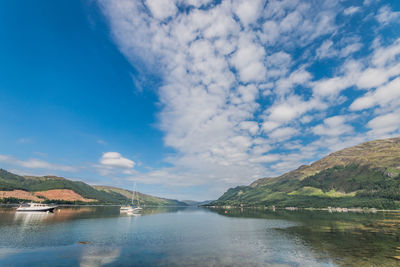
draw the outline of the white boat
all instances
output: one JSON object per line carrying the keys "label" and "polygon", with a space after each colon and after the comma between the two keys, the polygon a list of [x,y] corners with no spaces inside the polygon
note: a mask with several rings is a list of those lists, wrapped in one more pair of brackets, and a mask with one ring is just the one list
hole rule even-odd
{"label": "white boat", "polygon": [[143,209],[140,207],[133,207],[132,212],[133,213],[140,213]]}
{"label": "white boat", "polygon": [[20,205],[17,209],[18,212],[48,212],[46,211],[52,212],[58,206],[54,206],[45,204],[30,202],[32,203],[24,204]]}
{"label": "white boat", "polygon": [[131,206],[123,206],[119,208],[121,209],[120,210],[121,212],[126,211],[126,212],[130,210],[131,208]]}
{"label": "white boat", "polygon": [[142,209],[141,207],[128,206],[124,206],[120,208],[120,212],[135,213],[139,213],[143,210]]}
{"label": "white boat", "polygon": [[141,207],[125,206],[127,207],[121,207],[124,209],[120,209],[121,212],[132,213],[139,213],[143,210],[142,209]]}
{"label": "white boat", "polygon": [[[120,212],[135,213],[139,213],[143,210],[142,209],[140,206],[139,196],[136,191],[136,183],[134,183],[134,189],[132,193],[131,205],[129,206],[123,206],[120,208]],[[134,206],[134,198],[136,194],[136,198],[137,204],[138,205]]]}

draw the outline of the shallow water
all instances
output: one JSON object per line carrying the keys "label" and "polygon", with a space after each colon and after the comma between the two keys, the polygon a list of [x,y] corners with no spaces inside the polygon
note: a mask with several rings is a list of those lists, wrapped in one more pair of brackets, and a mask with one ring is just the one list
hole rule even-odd
{"label": "shallow water", "polygon": [[118,207],[85,207],[81,208],[62,208],[54,213],[17,213],[11,208],[0,208],[0,266],[149,266],[329,266],[354,265],[399,266],[397,260],[392,257],[400,254],[396,249],[400,244],[399,222],[400,218],[399,214],[331,214],[327,212],[294,211],[290,212],[283,211],[277,212],[258,210],[212,210],[196,208],[176,209],[145,209],[143,216],[131,216],[119,213]]}

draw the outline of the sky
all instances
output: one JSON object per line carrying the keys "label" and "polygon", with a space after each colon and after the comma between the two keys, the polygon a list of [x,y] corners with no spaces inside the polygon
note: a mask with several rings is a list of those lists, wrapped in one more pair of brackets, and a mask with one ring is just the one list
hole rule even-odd
{"label": "sky", "polygon": [[22,175],[56,175],[96,185],[111,185],[130,189],[135,180],[139,191],[167,198],[201,200],[216,199],[230,187],[248,184],[259,178],[276,176],[319,159],[334,151],[370,140],[400,136],[400,2],[379,0],[307,0],[256,0],[248,1],[232,0],[220,1],[202,0],[93,0],[87,1],[53,0],[27,1],[0,1],[0,167]]}

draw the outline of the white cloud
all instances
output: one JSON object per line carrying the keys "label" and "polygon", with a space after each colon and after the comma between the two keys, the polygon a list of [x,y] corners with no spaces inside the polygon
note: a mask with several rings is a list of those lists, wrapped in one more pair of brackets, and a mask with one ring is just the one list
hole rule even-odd
{"label": "white cloud", "polygon": [[181,4],[185,4],[189,6],[193,6],[197,8],[207,5],[211,2],[213,1],[211,0],[177,0],[177,3]]}
{"label": "white cloud", "polygon": [[95,246],[88,246],[83,249],[82,248],[82,253],[79,259],[79,266],[83,267],[102,266],[107,265],[113,263],[119,258],[121,253],[121,249],[119,248],[115,248]]}
{"label": "white cloud", "polygon": [[331,40],[327,40],[323,42],[321,46],[317,49],[316,54],[318,58],[328,58],[336,56],[338,53],[338,51],[333,48],[333,41]]}
{"label": "white cloud", "polygon": [[357,82],[357,84],[358,88],[365,89],[372,88],[380,85],[387,81],[389,77],[389,74],[383,69],[372,68],[368,68],[361,74]]}
{"label": "white cloud", "polygon": [[333,46],[335,45],[332,40],[327,40],[322,43],[322,45],[316,50],[316,54],[317,58],[321,59],[326,58],[332,58],[334,57],[345,58],[354,53],[360,50],[362,46],[362,44],[358,42],[354,42],[349,44],[344,44],[346,45],[341,44],[342,46],[341,48],[337,48]]}
{"label": "white cloud", "polygon": [[376,102],[375,101],[371,96],[364,96],[357,99],[351,104],[350,109],[353,110],[358,111],[356,110],[361,110],[369,108],[375,105]]}
{"label": "white cloud", "polygon": [[302,19],[301,15],[298,11],[294,11],[290,13],[281,21],[280,26],[280,30],[283,32],[287,32],[292,30],[296,28],[301,21]]}
{"label": "white cloud", "polygon": [[325,96],[337,95],[343,90],[347,88],[352,85],[352,82],[346,77],[333,77],[335,78],[330,78],[323,80],[321,80],[315,83],[314,92],[316,95]]}
{"label": "white cloud", "polygon": [[268,154],[270,155],[266,155],[250,159],[251,162],[258,163],[266,163],[275,162],[281,159],[281,156],[276,154]]}
{"label": "white cloud", "polygon": [[306,124],[312,121],[313,119],[313,117],[309,115],[305,115],[307,116],[303,116],[300,120],[303,124]]}
{"label": "white cloud", "polygon": [[277,77],[277,78],[285,76],[288,72],[292,64],[292,60],[291,56],[287,53],[280,51],[266,57],[266,64],[268,76],[273,79],[273,78]]}
{"label": "white cloud", "polygon": [[[336,28],[334,20],[336,15],[334,11],[337,4],[335,1],[323,2],[322,5],[320,1],[308,2],[293,0],[277,1],[268,1],[266,8],[264,10],[264,17],[266,20],[263,26],[263,34],[259,36],[268,44],[280,44],[282,48],[297,46],[302,47],[307,45],[317,38],[319,37],[334,32]],[[313,13],[313,17],[309,15]]]}
{"label": "white cloud", "polygon": [[381,46],[378,46],[373,54],[372,63],[374,65],[377,67],[388,67],[388,65],[394,64],[398,63],[398,57],[400,54],[400,38],[396,39],[391,45],[385,47]]}
{"label": "white cloud", "polygon": [[266,21],[263,26],[263,31],[265,35],[263,37],[264,41],[270,44],[274,44],[278,39],[280,36],[280,31],[279,26],[275,21],[271,20],[268,20],[270,21]]}
{"label": "white cloud", "polygon": [[358,51],[362,48],[362,44],[357,42],[350,44],[342,48],[339,53],[339,57],[343,58],[347,57],[352,54]]}
{"label": "white cloud", "polygon": [[[315,158],[328,150],[352,144],[363,139],[356,133],[351,116],[337,116],[326,118],[326,114],[349,112],[348,105],[351,101],[352,94],[342,94],[345,89],[357,89],[366,90],[364,97],[374,96],[374,100],[355,100],[349,111],[357,111],[368,105],[376,106],[387,101],[377,92],[388,90],[383,88],[396,79],[399,74],[400,39],[390,44],[370,46],[356,31],[346,32],[346,24],[336,25],[338,13],[350,15],[361,10],[357,7],[343,8],[340,1],[300,1],[296,0],[244,1],[224,1],[212,4],[208,1],[165,1],[158,5],[149,2],[123,0],[117,1],[99,0],[102,9],[109,20],[113,36],[121,51],[135,67],[153,71],[162,78],[162,85],[157,91],[160,109],[158,116],[159,127],[164,133],[164,145],[176,151],[164,159],[173,167],[162,168],[145,173],[135,172],[135,178],[147,183],[191,186],[195,185],[214,184],[223,191],[224,186],[247,183],[257,178],[274,175]],[[295,142],[304,135],[317,140],[306,143],[298,142],[291,147],[295,151],[289,155],[282,155],[276,151],[288,142]],[[326,58],[339,63],[327,67],[331,72],[318,73],[316,61]],[[132,169],[134,162],[127,159],[129,163],[116,164]],[[119,155],[111,159],[114,165],[123,157]],[[381,110],[374,115],[380,116],[391,110]],[[386,104],[393,110],[393,101]],[[368,54],[360,55],[369,49],[373,51]],[[310,129],[309,124],[318,124]],[[371,127],[376,123],[370,122]]]}
{"label": "white cloud", "polygon": [[273,121],[278,122],[287,122],[292,120],[304,113],[307,109],[308,107],[306,103],[302,102],[295,106],[285,101],[284,103],[274,106],[270,109],[270,114],[269,118]]}
{"label": "white cloud", "polygon": [[400,54],[400,39],[396,39],[392,44],[385,47],[381,46],[377,46],[371,56],[363,60],[364,61],[368,60],[367,68],[363,68],[362,60],[358,61],[352,60],[347,61],[341,68],[339,72],[335,77],[319,80],[313,83],[313,90],[315,95],[323,97],[331,97],[336,96],[346,89],[352,86],[356,86],[360,89],[370,89],[381,85],[387,82],[391,78],[400,74],[400,65],[398,57]]}
{"label": "white cloud", "polygon": [[16,166],[25,168],[34,169],[39,169],[55,171],[75,172],[79,169],[78,168],[70,166],[58,164],[54,164],[49,162],[38,159],[34,159],[34,158],[26,160],[20,160],[8,155],[0,155],[0,162],[2,162],[8,164],[12,166]]}
{"label": "white cloud", "polygon": [[177,8],[173,0],[146,0],[146,3],[154,17],[159,19],[162,20],[174,15],[177,11]]}
{"label": "white cloud", "polygon": [[244,121],[240,123],[239,127],[244,130],[247,130],[250,134],[255,135],[258,133],[259,129],[258,123],[253,121]]}
{"label": "white cloud", "polygon": [[309,157],[313,155],[327,155],[333,152],[349,147],[359,144],[368,140],[370,140],[366,134],[360,134],[354,133],[349,135],[343,134],[345,135],[321,135],[319,138],[305,146],[300,149],[301,155],[305,154]]}
{"label": "white cloud", "polygon": [[263,129],[267,131],[275,128],[279,126],[290,122],[305,114],[305,113],[314,109],[321,109],[325,108],[324,104],[315,99],[311,99],[307,101],[302,100],[299,96],[292,95],[281,101],[277,103],[272,106],[267,110],[268,116],[263,125]]}
{"label": "white cloud", "polygon": [[370,135],[374,136],[374,138],[386,137],[390,134],[396,132],[398,134],[400,122],[400,110],[396,110],[398,111],[394,112],[383,115],[378,116],[373,119],[369,121],[367,125],[371,130],[369,133]]}
{"label": "white cloud", "polygon": [[302,68],[299,69],[294,71],[287,77],[283,77],[279,80],[276,83],[276,92],[280,94],[281,95],[285,95],[289,93],[290,93],[293,88],[294,87],[298,85],[307,85],[311,79],[312,77],[310,73]]}
{"label": "white cloud", "polygon": [[120,153],[116,152],[107,152],[103,154],[99,161],[101,165],[108,167],[123,168],[132,168],[135,166],[135,162],[129,159],[122,157],[122,155]]}
{"label": "white cloud", "polygon": [[[388,104],[392,102],[397,102],[398,105],[400,105],[400,76],[385,85],[378,88],[375,91],[367,93],[367,94],[357,99],[351,104],[350,109],[353,110],[361,110],[373,107],[377,105],[383,106]],[[379,76],[375,77],[379,80]]]}
{"label": "white cloud", "polygon": [[269,132],[275,129],[276,128],[277,128],[282,124],[281,122],[271,121],[265,121],[262,125],[262,129],[267,132]]}
{"label": "white cloud", "polygon": [[264,48],[258,44],[248,39],[248,37],[243,37],[240,41],[238,45],[238,49],[235,53],[232,58],[232,63],[238,71],[240,77],[243,82],[258,81],[265,79],[266,71],[263,61],[265,54]]}
{"label": "white cloud", "polygon": [[266,0],[257,0],[249,1],[241,0],[234,4],[234,10],[236,14],[244,25],[249,25],[247,24],[253,23],[258,19],[263,8],[265,1]]}
{"label": "white cloud", "polygon": [[323,124],[320,124],[314,127],[313,128],[312,130],[314,134],[324,136],[339,136],[345,134],[349,135],[353,133],[353,127],[348,124],[346,124],[346,117],[344,116],[335,116],[324,119],[324,120]]}
{"label": "white cloud", "polygon": [[389,6],[384,6],[380,8],[377,15],[376,14],[376,18],[381,24],[385,25],[395,21],[399,20],[400,16],[400,12],[393,12]]}
{"label": "white cloud", "polygon": [[279,128],[270,133],[269,136],[271,138],[276,139],[280,141],[283,141],[291,138],[297,134],[298,132],[299,131],[292,127],[282,127],[284,128]]}
{"label": "white cloud", "polygon": [[356,6],[352,6],[347,8],[342,12],[346,15],[351,15],[358,12],[360,9],[360,7]]}
{"label": "white cloud", "polygon": [[377,1],[381,1],[379,0],[364,0],[363,3],[364,6],[368,6]]}

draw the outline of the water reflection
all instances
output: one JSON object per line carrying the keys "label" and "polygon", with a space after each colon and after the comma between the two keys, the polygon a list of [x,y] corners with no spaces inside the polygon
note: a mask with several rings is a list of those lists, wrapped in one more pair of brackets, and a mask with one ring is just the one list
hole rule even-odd
{"label": "water reflection", "polygon": [[28,264],[42,266],[42,257],[51,263],[67,262],[71,265],[92,266],[108,265],[112,266],[127,265],[202,266],[206,265],[227,266],[360,266],[399,266],[399,261],[392,257],[400,254],[395,248],[400,247],[400,213],[385,213],[367,214],[300,211],[274,211],[251,209],[224,210],[214,209],[150,208],[144,209],[142,214],[121,214],[118,207],[84,207],[82,208],[62,208],[58,213],[17,213],[11,209],[0,209],[0,265],[23,266]]}
{"label": "water reflection", "polygon": [[53,213],[39,212],[15,212],[14,217],[14,222],[25,226],[28,225],[33,225],[42,223],[44,220],[52,218],[54,215]]}
{"label": "water reflection", "polygon": [[110,264],[117,260],[121,253],[121,248],[97,247],[90,246],[83,249],[82,252],[79,263],[81,267],[85,267],[102,266],[108,264]]}
{"label": "water reflection", "polygon": [[18,250],[17,249],[9,248],[0,248],[0,259],[3,258],[5,258],[11,255],[18,253]]}
{"label": "water reflection", "polygon": [[0,228],[5,225],[20,225],[21,227],[38,225],[36,226],[59,223],[84,219],[105,218],[112,218],[117,216],[126,217],[134,217],[160,214],[163,213],[173,213],[185,210],[185,208],[179,207],[151,207],[143,209],[142,213],[138,214],[128,213],[119,213],[119,207],[105,206],[71,207],[67,206],[65,207],[61,207],[52,213],[40,212],[16,212],[15,208],[0,208]]}
{"label": "water reflection", "polygon": [[131,212],[127,212],[126,214],[127,216],[140,217],[142,214]]}
{"label": "water reflection", "polygon": [[294,226],[286,228],[278,228],[277,230],[284,233],[289,234],[294,238],[299,238],[308,246],[319,255],[319,259],[332,259],[337,264],[341,266],[400,266],[400,261],[394,257],[400,254],[400,213],[334,213],[315,211],[274,211],[259,209],[247,209],[243,210],[237,209],[228,210],[220,209],[213,209],[213,211],[221,215],[229,217],[254,218],[261,218],[271,220],[284,219],[288,221],[297,222],[298,224]]}

